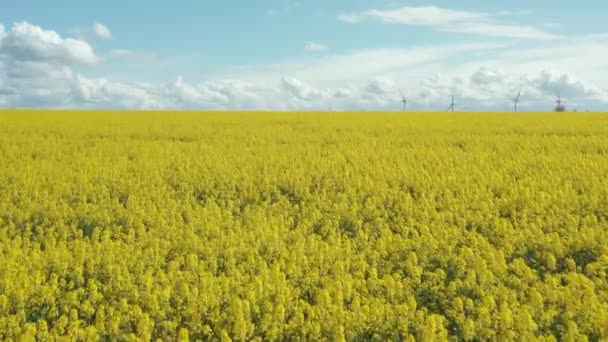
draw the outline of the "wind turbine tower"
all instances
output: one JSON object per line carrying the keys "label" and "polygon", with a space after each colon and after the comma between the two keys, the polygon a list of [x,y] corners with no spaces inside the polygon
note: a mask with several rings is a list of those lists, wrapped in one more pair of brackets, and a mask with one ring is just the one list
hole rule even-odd
{"label": "wind turbine tower", "polygon": [[448,106],[448,110],[454,112],[455,108],[455,97],[452,93],[451,98],[451,103],[449,107]]}
{"label": "wind turbine tower", "polygon": [[520,101],[519,99],[521,94],[521,91],[519,91],[516,97],[515,96],[512,100],[514,104],[514,112],[517,112],[518,110],[518,105]]}
{"label": "wind turbine tower", "polygon": [[403,92],[401,90],[400,92],[402,97],[402,101],[401,101],[403,104],[403,111],[405,111],[406,110],[407,100]]}
{"label": "wind turbine tower", "polygon": [[561,98],[561,94],[559,92],[557,98],[556,102],[557,106],[556,105],[555,111],[559,112],[563,112],[565,111],[565,107]]}

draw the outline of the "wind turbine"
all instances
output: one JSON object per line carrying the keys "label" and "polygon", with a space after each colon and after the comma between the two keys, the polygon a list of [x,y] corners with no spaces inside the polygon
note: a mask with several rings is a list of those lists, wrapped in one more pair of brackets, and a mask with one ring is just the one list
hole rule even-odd
{"label": "wind turbine", "polygon": [[453,113],[455,109],[455,97],[453,93],[452,92],[451,99],[451,103],[449,107],[448,106],[448,110],[452,111]]}
{"label": "wind turbine", "polygon": [[520,90],[517,95],[517,96],[512,99],[512,100],[514,104],[514,111],[517,112],[518,110],[518,105],[520,101],[519,99],[521,95],[521,90]]}
{"label": "wind turbine", "polygon": [[402,101],[401,101],[403,104],[403,111],[405,111],[406,110],[407,100],[403,92],[400,89],[400,92],[402,97]]}
{"label": "wind turbine", "polygon": [[556,102],[557,105],[555,109],[556,111],[561,112],[565,111],[565,108],[563,104],[562,104],[563,102],[561,98],[561,93],[558,92],[558,94]]}

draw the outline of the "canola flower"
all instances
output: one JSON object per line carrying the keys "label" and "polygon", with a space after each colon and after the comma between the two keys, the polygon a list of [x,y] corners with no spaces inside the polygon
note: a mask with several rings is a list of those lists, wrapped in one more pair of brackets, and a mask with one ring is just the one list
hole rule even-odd
{"label": "canola flower", "polygon": [[0,340],[260,340],[451,340],[598,341],[608,337],[608,114],[500,113],[264,113],[0,111]]}

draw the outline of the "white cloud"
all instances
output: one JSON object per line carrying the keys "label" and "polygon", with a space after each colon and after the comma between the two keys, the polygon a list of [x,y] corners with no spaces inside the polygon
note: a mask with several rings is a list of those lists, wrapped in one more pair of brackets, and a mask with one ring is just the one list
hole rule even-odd
{"label": "white cloud", "polygon": [[0,65],[0,79],[4,79],[0,87],[0,97],[5,104],[14,107],[62,107],[70,102],[69,91],[71,80],[73,76],[73,72],[69,67],[41,61],[32,61],[4,60]]}
{"label": "white cloud", "polygon": [[70,94],[71,85],[75,76],[71,67],[77,65],[91,65],[100,61],[89,44],[80,40],[61,37],[56,31],[46,30],[26,22],[21,22],[13,25],[10,31],[6,32],[2,26],[0,30],[0,77],[3,81],[0,86],[0,102],[7,106],[24,107],[65,107],[73,104]]}
{"label": "white cloud", "polygon": [[377,20],[389,24],[396,24],[434,27],[439,30],[444,31],[472,34],[495,37],[520,38],[546,40],[558,38],[554,35],[543,31],[532,26],[528,26],[509,24],[503,24],[496,21],[495,16],[487,13],[455,10],[447,9],[434,6],[422,6],[420,7],[406,7],[390,10],[380,10],[374,9],[357,13],[339,15],[338,19],[344,22],[353,24],[361,22],[368,19]]}
{"label": "white cloud", "polygon": [[475,72],[471,76],[471,80],[475,83],[481,85],[490,85],[499,81],[503,79],[504,75],[500,71],[487,69],[485,68],[481,68]]}
{"label": "white cloud", "polygon": [[102,23],[98,22],[94,22],[93,27],[93,34],[94,34],[96,38],[103,39],[110,39],[112,36],[112,34],[108,27]]}
{"label": "white cloud", "polygon": [[201,87],[202,91],[212,94],[222,99],[222,104],[224,108],[254,109],[285,109],[288,107],[287,98],[289,95],[284,92],[279,85],[274,82],[269,84],[261,82],[250,82],[241,80],[227,79],[211,81],[204,82]]}
{"label": "white cloud", "polygon": [[317,100],[328,96],[328,92],[324,90],[318,89],[300,80],[295,78],[291,78],[283,77],[281,80],[281,87],[289,94],[300,100]]}
{"label": "white cloud", "polygon": [[338,18],[344,22],[357,23],[369,19],[376,19],[386,23],[414,25],[443,25],[454,24],[462,22],[474,21],[490,17],[484,13],[478,13],[445,9],[434,6],[425,6],[423,7],[404,7],[392,10],[378,10],[374,9],[354,14],[339,15]]}
{"label": "white cloud", "polygon": [[391,94],[397,94],[399,91],[395,81],[389,78],[377,78],[369,83],[366,87],[366,89],[369,93],[378,95]]}
{"label": "white cloud", "polygon": [[183,104],[187,107],[198,104],[202,105],[206,100],[201,91],[190,85],[184,82],[182,76],[178,76],[177,80],[175,81],[169,89],[170,94],[174,99]]}
{"label": "white cloud", "polygon": [[527,79],[529,85],[546,95],[553,95],[560,94],[568,97],[577,98],[585,98],[601,100],[606,94],[605,92],[596,86],[587,83],[570,74],[565,74],[550,70],[546,70],[533,77]]}
{"label": "white cloud", "polygon": [[116,108],[139,109],[161,109],[169,107],[164,98],[153,93],[157,88],[153,86],[140,86],[133,84],[125,84],[118,82],[114,82],[104,79],[90,79],[79,74],[73,81],[71,92],[72,102],[71,107],[100,108]]}
{"label": "white cloud", "polygon": [[335,98],[340,98],[344,99],[345,98],[349,98],[353,96],[354,95],[352,90],[348,88],[337,88],[334,93],[333,96]]}
{"label": "white cloud", "polygon": [[50,30],[45,30],[38,26],[33,25],[27,22],[15,23],[10,31],[6,32],[0,44],[0,53],[20,61],[51,61],[68,64],[94,64],[99,62],[99,58],[95,54],[91,45],[84,41],[70,38],[62,38],[57,32]]}
{"label": "white cloud", "polygon": [[[534,73],[517,74],[505,72],[504,70],[484,68],[483,67],[469,74],[461,74],[451,77],[440,77],[428,78],[420,83],[428,90],[437,90],[446,98],[450,91],[454,90],[457,95],[458,102],[470,110],[511,110],[510,100],[518,91],[522,91],[521,106],[522,110],[551,110],[557,95],[561,94],[565,100],[575,100],[581,104],[596,108],[601,103],[608,104],[608,93],[591,83],[580,80],[570,74],[548,70],[544,70]],[[421,95],[414,91],[417,97]],[[436,95],[434,101],[438,101]]]}
{"label": "white cloud", "polygon": [[[521,110],[551,110],[555,96],[559,91],[568,103],[578,104],[579,108],[599,109],[608,103],[608,94],[604,88],[608,83],[597,71],[608,66],[603,56],[608,55],[608,47],[603,36],[592,36],[571,41],[545,42],[541,45],[503,44],[462,44],[417,46],[406,48],[367,49],[274,64],[241,67],[222,71],[216,76],[201,82],[191,82],[179,76],[172,83],[139,84],[136,80],[118,82],[109,78],[85,76],[91,60],[69,50],[70,45],[56,33],[26,23],[7,32],[0,26],[0,105],[10,107],[94,108],[175,109],[264,109],[287,110],[325,110],[329,108],[355,110],[398,110],[402,107],[399,89],[407,94],[409,108],[421,110],[446,110],[451,89],[456,89],[458,106],[472,110],[511,110],[511,103],[507,101],[521,88],[522,92]],[[137,50],[111,50],[110,55],[118,63],[125,58],[142,58]],[[95,61],[100,60],[86,42],[88,46]]]}
{"label": "white cloud", "polygon": [[[573,101],[593,108],[599,103],[608,103],[606,92],[595,86],[564,73],[545,71],[534,74],[512,75],[500,70],[480,69],[472,73],[449,76],[431,76],[410,82],[387,77],[340,87],[330,87],[315,85],[289,76],[271,83],[230,80],[207,81],[197,85],[187,82],[181,77],[168,84],[141,84],[117,82],[102,78],[90,78],[74,73],[68,68],[57,70],[40,65],[19,65],[22,70],[18,72],[11,69],[8,84],[0,84],[0,101],[15,107],[127,108],[144,109],[228,109],[325,110],[331,106],[335,109],[374,110],[399,110],[400,104],[399,87],[408,95],[410,108],[421,110],[443,110],[447,107],[451,87],[456,90],[459,108],[486,110],[511,110],[511,105],[508,101],[518,89],[522,89],[522,110],[544,109],[550,110],[557,92],[561,93],[566,101]],[[36,77],[36,73],[42,73],[42,77]]]}
{"label": "white cloud", "polygon": [[328,50],[328,46],[324,44],[316,42],[307,42],[305,45],[304,50],[309,52],[313,52],[324,51]]}

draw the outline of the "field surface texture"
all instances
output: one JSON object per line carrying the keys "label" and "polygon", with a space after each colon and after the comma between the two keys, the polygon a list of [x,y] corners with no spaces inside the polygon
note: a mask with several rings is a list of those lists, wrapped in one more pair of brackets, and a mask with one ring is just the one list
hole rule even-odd
{"label": "field surface texture", "polygon": [[608,339],[608,114],[282,113],[64,112],[0,111],[0,340],[133,340],[417,340],[596,341]]}

